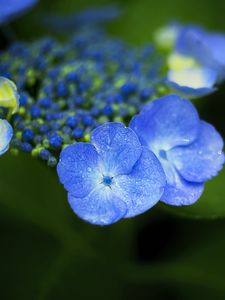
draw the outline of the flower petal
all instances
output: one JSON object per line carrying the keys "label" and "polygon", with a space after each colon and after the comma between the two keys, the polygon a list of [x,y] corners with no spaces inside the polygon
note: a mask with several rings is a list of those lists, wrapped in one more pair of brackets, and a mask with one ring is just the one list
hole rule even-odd
{"label": "flower petal", "polygon": [[180,174],[188,181],[201,182],[208,180],[212,177],[217,175],[218,171],[222,168],[224,161],[224,155],[222,151],[223,145],[223,141],[220,135],[213,126],[208,123],[201,121],[199,136],[193,143],[187,146],[176,147],[168,152],[168,159],[173,162]]}
{"label": "flower petal", "polygon": [[167,183],[165,187],[164,192],[161,198],[161,201],[171,205],[179,206],[192,204],[198,200],[202,193],[205,186],[201,183],[197,183],[189,182],[185,180],[181,177],[173,166],[169,161],[165,160],[161,161],[166,177]]}
{"label": "flower petal", "polygon": [[125,217],[128,218],[142,213],[149,209],[158,202],[163,193],[166,182],[165,175],[162,168],[160,163],[156,156],[148,148],[144,147],[140,158],[135,164],[131,173],[127,175],[120,175],[115,178],[115,185],[112,186],[112,188],[117,195],[127,203],[128,211]]}
{"label": "flower petal", "polygon": [[64,185],[65,189],[76,197],[81,198],[87,196],[97,185],[101,183],[102,177],[99,171],[100,159],[98,154],[94,146],[88,143],[77,143],[69,146],[64,149],[61,153],[59,162],[57,168],[58,175],[62,184]]}
{"label": "flower petal", "polygon": [[170,82],[174,82],[178,84],[178,85],[185,86],[195,89],[206,88],[212,88],[216,82],[217,78],[217,73],[213,70],[208,68],[196,67],[189,67],[191,68],[186,68],[179,70],[170,70],[168,73],[168,79]]}
{"label": "flower petal", "polygon": [[223,34],[213,33],[207,32],[202,29],[198,27],[185,27],[181,30],[176,43],[176,50],[184,55],[188,55],[193,57],[201,64],[210,68],[212,68],[218,72],[218,80],[220,81],[225,78],[225,35]]}
{"label": "flower petal", "polygon": [[191,143],[197,137],[199,126],[199,119],[197,111],[191,102],[176,95],[169,95],[160,98],[146,105],[143,110],[139,115],[134,116],[129,125],[137,134],[143,144],[148,146],[155,154],[162,149],[167,150],[178,145],[186,145]]}
{"label": "flower petal", "polygon": [[0,119],[0,155],[4,154],[8,149],[9,148],[9,144],[12,138],[13,134],[13,130],[11,126],[8,122],[8,121]]}
{"label": "flower petal", "polygon": [[122,123],[113,122],[111,123],[106,123],[102,125],[95,129],[91,135],[91,140],[103,160],[105,169],[104,171],[113,176],[120,174],[126,174],[130,172],[133,166],[139,158],[141,154],[142,148],[138,138],[134,132],[129,128],[125,127]]}
{"label": "flower petal", "polygon": [[180,85],[175,82],[167,81],[168,86],[175,92],[179,93],[181,96],[190,98],[194,98],[201,97],[211,94],[217,90],[218,89],[214,87],[210,88],[192,88],[188,86],[186,86]]}
{"label": "flower petal", "polygon": [[19,95],[17,91],[17,89],[14,83],[8,79],[4,77],[0,77],[0,107],[12,108],[12,113],[13,113],[17,112],[19,107]]}
{"label": "flower petal", "polygon": [[164,193],[161,198],[161,201],[167,204],[177,206],[190,205],[196,202],[200,197],[201,196],[204,189],[204,185],[203,183],[199,183],[189,182],[185,180],[178,176],[177,175],[176,182],[174,185],[167,184],[165,188]]}
{"label": "flower petal", "polygon": [[98,225],[108,225],[113,223],[123,218],[126,213],[127,209],[126,205],[119,197],[115,195],[109,187],[104,186],[100,186],[94,190],[84,198],[75,198],[72,194],[68,194],[68,200],[73,211],[81,218],[85,220],[90,223]]}

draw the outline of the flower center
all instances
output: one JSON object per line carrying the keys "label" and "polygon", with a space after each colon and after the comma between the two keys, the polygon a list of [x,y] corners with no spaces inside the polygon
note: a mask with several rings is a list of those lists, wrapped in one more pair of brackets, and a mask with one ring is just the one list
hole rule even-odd
{"label": "flower center", "polygon": [[103,176],[103,184],[107,186],[110,186],[112,184],[112,180],[113,178],[109,176]]}
{"label": "flower center", "polygon": [[167,158],[167,154],[165,150],[160,150],[159,153],[159,157],[166,160]]}

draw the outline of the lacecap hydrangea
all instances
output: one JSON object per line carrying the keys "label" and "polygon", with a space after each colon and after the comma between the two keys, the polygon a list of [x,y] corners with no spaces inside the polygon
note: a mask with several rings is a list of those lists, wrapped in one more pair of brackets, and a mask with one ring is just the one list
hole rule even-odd
{"label": "lacecap hydrangea", "polygon": [[[90,132],[101,124],[114,121],[128,123],[131,117],[140,110],[141,106],[160,94],[162,89],[161,60],[150,44],[139,47],[134,47],[120,40],[108,36],[103,29],[97,26],[87,27],[77,28],[72,37],[62,43],[52,38],[44,38],[30,43],[18,42],[12,43],[9,48],[1,52],[0,59],[0,74],[16,83],[20,97],[20,107],[10,121],[14,130],[14,136],[11,143],[10,150],[15,155],[21,151],[44,160],[49,167],[55,167],[62,149],[68,145],[77,142],[90,140]],[[5,118],[5,111],[0,109],[0,118]]]}

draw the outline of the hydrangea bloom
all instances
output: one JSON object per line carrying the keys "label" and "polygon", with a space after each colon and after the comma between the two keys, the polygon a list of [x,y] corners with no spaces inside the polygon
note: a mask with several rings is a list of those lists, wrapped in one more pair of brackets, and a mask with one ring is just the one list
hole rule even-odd
{"label": "hydrangea bloom", "polygon": [[0,0],[0,24],[9,22],[18,16],[22,14],[34,5],[36,4],[37,0],[20,0],[22,1],[14,0]]}
{"label": "hydrangea bloom", "polygon": [[[178,24],[176,25],[172,25],[168,26],[167,30],[173,33],[173,37],[170,41],[170,46],[173,42],[173,47],[170,48],[171,52],[169,56],[168,63],[169,70],[167,78],[168,78],[168,84],[174,89],[185,95],[192,97],[196,97],[205,95],[215,91],[215,85],[224,80],[225,76],[225,34],[211,33],[206,31],[200,27],[194,26],[183,26]],[[163,33],[158,32],[158,39],[163,43],[162,39],[159,38]],[[166,40],[165,45],[169,44]],[[165,28],[163,32],[167,32]]]}
{"label": "hydrangea bloom", "polygon": [[82,142],[73,144],[65,148],[61,153],[57,169],[60,180],[68,192],[68,199],[71,206],[75,213],[81,218],[91,223],[101,225],[107,225],[115,222],[123,218],[128,218],[140,214],[149,209],[158,202],[164,191],[165,180],[165,176],[161,166],[155,155],[146,147],[141,146],[138,138],[131,128],[126,128],[122,123],[112,122],[103,124],[94,130],[91,135],[91,140],[92,144]]}
{"label": "hydrangea bloom", "polygon": [[130,123],[130,127],[135,131],[143,145],[147,146],[151,150],[153,151],[160,161],[166,174],[167,182],[164,193],[161,199],[165,203],[173,205],[188,205],[194,203],[200,196],[204,188],[204,182],[215,176],[222,167],[224,160],[224,155],[222,151],[223,145],[223,141],[221,137],[214,127],[208,123],[199,119],[198,113],[191,102],[176,95],[169,95],[160,98],[146,105],[139,115],[134,116]]}
{"label": "hydrangea bloom", "polygon": [[0,119],[0,155],[4,154],[8,149],[9,148],[9,144],[13,135],[13,130],[11,126],[8,122],[8,121]]}
{"label": "hydrangea bloom", "polygon": [[4,77],[0,77],[0,107],[5,107],[10,109],[12,113],[14,113],[18,111],[19,105],[19,94],[18,94],[16,85],[13,82],[8,79]]}
{"label": "hydrangea bloom", "polygon": [[[103,29],[90,24],[86,27],[77,27],[71,38],[62,42],[49,37],[27,43],[23,42],[13,42],[9,48],[1,52],[0,74],[16,82],[20,96],[20,108],[10,121],[15,132],[10,148],[14,155],[21,151],[43,160],[49,167],[55,167],[58,161],[60,152],[66,145],[90,140],[90,132],[99,125],[108,122],[125,122],[138,112],[142,106],[154,96],[160,94],[160,85],[164,81],[160,71],[161,67],[161,61],[150,44],[137,47],[131,46],[121,40],[108,36]],[[5,110],[0,110],[0,118],[5,119]]]}

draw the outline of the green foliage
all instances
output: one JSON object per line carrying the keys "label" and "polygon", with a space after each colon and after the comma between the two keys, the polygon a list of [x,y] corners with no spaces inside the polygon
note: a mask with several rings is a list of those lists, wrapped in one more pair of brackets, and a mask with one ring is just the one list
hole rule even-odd
{"label": "green foliage", "polygon": [[[153,299],[164,299],[168,293],[172,296],[176,294],[182,299],[194,299],[195,295],[204,295],[205,299],[212,299],[213,295],[222,300],[225,295],[225,279],[223,254],[225,250],[225,241],[223,233],[225,226],[225,221],[200,221],[170,218],[168,214],[163,214],[155,208],[147,213],[134,219],[126,220],[105,228],[98,227],[87,224],[77,218],[67,204],[65,192],[59,183],[54,171],[38,161],[27,156],[12,157],[8,155],[1,157],[0,191],[1,255],[1,299],[63,299],[68,297],[79,299],[136,299],[137,292],[141,299],[147,299],[150,293]],[[145,232],[144,242],[149,245],[150,252],[143,264],[140,259],[137,235],[144,230]],[[160,222],[164,222],[170,220],[163,231],[159,231]],[[166,236],[172,230],[176,230],[171,238]],[[162,244],[162,248],[158,248],[157,244],[162,239]],[[155,252],[150,249],[156,249],[160,254],[159,258]],[[163,291],[159,286],[164,286]]]}

